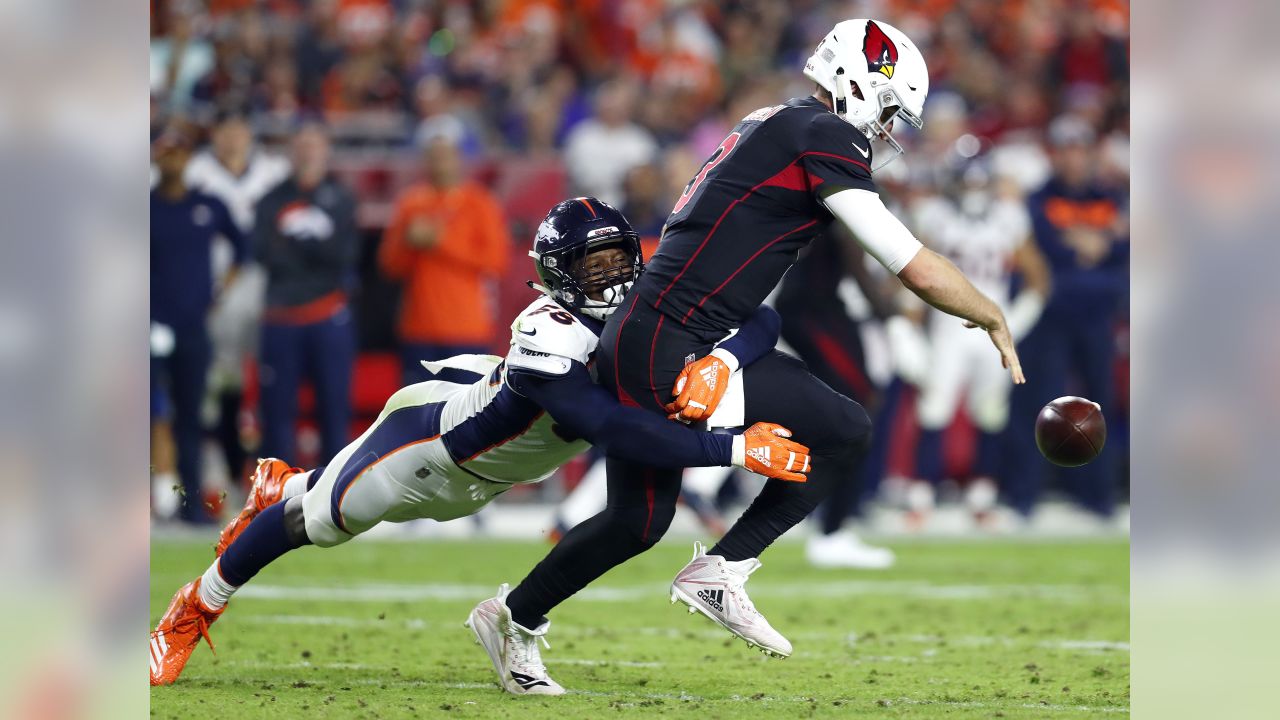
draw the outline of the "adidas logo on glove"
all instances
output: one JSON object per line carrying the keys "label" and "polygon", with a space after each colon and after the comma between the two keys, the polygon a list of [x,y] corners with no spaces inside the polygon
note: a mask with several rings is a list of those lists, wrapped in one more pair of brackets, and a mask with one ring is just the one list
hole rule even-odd
{"label": "adidas logo on glove", "polygon": [[714,391],[717,384],[720,364],[712,364],[702,369],[699,374],[701,375],[709,391]]}
{"label": "adidas logo on glove", "polygon": [[750,448],[747,452],[748,456],[760,464],[766,467],[771,467],[770,448],[762,446]]}

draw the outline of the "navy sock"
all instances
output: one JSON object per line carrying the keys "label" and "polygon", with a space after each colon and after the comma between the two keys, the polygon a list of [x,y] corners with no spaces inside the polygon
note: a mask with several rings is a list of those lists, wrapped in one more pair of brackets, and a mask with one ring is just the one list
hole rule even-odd
{"label": "navy sock", "polygon": [[978,445],[978,451],[973,473],[979,477],[987,477],[993,479],[998,477],[1001,445],[1003,433],[995,433],[981,432]]}
{"label": "navy sock", "polygon": [[916,465],[916,476],[936,486],[941,480],[944,470],[944,465],[942,445],[943,434],[941,430],[929,430],[921,429],[917,440]]}
{"label": "navy sock", "polygon": [[226,582],[235,587],[243,585],[269,564],[286,553],[306,543],[291,540],[285,524],[285,501],[267,507],[248,525],[240,536],[226,549],[219,562],[219,571]]}

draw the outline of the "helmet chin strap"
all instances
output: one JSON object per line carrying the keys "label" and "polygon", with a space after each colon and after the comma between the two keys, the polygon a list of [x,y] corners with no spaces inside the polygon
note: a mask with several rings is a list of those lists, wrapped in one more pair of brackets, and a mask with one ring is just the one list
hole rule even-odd
{"label": "helmet chin strap", "polygon": [[833,109],[839,118],[844,119],[848,109],[848,85],[845,81],[845,75],[844,68],[841,67],[836,70],[834,82],[833,103]]}

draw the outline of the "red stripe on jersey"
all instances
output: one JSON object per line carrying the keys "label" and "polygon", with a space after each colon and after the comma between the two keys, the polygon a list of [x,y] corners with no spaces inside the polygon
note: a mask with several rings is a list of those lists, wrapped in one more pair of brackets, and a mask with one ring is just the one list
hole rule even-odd
{"label": "red stripe on jersey", "polygon": [[870,171],[869,166],[865,163],[851,157],[819,151],[809,151],[802,154],[798,160],[806,156],[819,156],[832,158],[846,161],[852,163]]}
{"label": "red stripe on jersey", "polygon": [[639,405],[624,389],[620,374],[620,360],[619,349],[622,334],[631,315],[638,303],[638,293],[628,293],[630,306],[620,326],[615,338],[614,357],[614,381],[616,385],[618,398],[624,406],[639,407]]}
{"label": "red stripe on jersey", "polygon": [[708,299],[720,291],[761,254],[770,247],[791,235],[815,225],[819,221],[815,219],[807,223],[774,238],[759,249],[745,261],[719,285],[699,301],[695,306],[691,307],[681,320],[681,324],[686,324],[694,311],[702,307]]}
{"label": "red stripe on jersey", "polygon": [[794,162],[782,171],[767,180],[762,186],[767,187],[777,187],[788,190],[801,191],[809,191],[812,187],[811,181],[816,178],[820,184],[821,180],[810,175],[796,162]]}
{"label": "red stripe on jersey", "polygon": [[852,163],[870,171],[869,166],[865,163],[849,157],[818,151],[809,151],[800,154],[790,163],[779,172],[756,185],[734,201],[725,209],[681,270],[658,296],[654,303],[655,310],[661,304],[665,296],[687,271],[710,239],[714,235],[725,218],[735,207],[761,188],[775,186],[786,187],[793,182],[790,178],[794,172],[792,168],[797,166],[802,159],[807,156],[817,156],[834,158]]}
{"label": "red stripe on jersey", "polygon": [[617,389],[617,393],[620,404],[625,407],[631,407],[638,408],[641,406],[626,391],[620,384]]}
{"label": "red stripe on jersey", "polygon": [[666,315],[659,314],[659,318],[652,337],[649,358],[648,378],[652,393],[658,408],[661,409],[665,406],[661,399],[653,377],[654,363],[654,358],[658,336]]}

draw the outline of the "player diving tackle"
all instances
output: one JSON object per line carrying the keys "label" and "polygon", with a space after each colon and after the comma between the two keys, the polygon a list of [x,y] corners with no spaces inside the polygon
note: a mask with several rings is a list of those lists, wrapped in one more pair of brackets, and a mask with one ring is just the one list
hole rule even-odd
{"label": "player diving tackle", "polygon": [[[438,375],[461,379],[462,383],[437,379],[408,386],[394,393],[373,425],[323,467],[304,472],[277,459],[260,460],[244,510],[222,532],[215,551],[217,558],[202,575],[178,590],[150,639],[150,685],[169,684],[177,679],[202,636],[209,642],[208,627],[221,616],[231,595],[272,561],[304,545],[335,547],[383,522],[428,518],[442,521],[470,515],[516,484],[539,482],[593,444],[609,455],[673,469],[695,466],[737,466],[786,482],[804,483],[809,466],[808,448],[790,440],[787,428],[759,422],[738,436],[697,431],[636,408],[625,407],[593,380],[591,367],[604,321],[617,309],[644,268],[638,236],[618,210],[586,196],[555,205],[539,228],[533,250],[543,294],[514,319],[508,356],[465,355],[425,365]],[[545,692],[554,688],[546,681],[536,642],[548,631],[545,622],[539,626],[507,626],[506,656],[514,691]],[[774,348],[780,324],[772,310],[758,313],[711,349],[723,363],[748,366]]]}
{"label": "player diving tackle", "polygon": [[[743,587],[767,546],[803,519],[840,484],[852,481],[870,434],[866,410],[813,377],[799,360],[775,351],[742,369],[739,384],[726,382],[734,367],[712,351],[727,332],[750,319],[805,246],[838,219],[863,248],[925,302],[987,332],[1016,384],[1025,381],[1003,313],[949,261],[923,246],[882,203],[870,173],[888,161],[873,162],[873,139],[895,155],[902,149],[890,132],[895,118],[919,128],[930,79],[921,53],[902,32],[876,20],[841,21],[819,44],[803,70],[816,85],[814,94],[751,112],[734,128],[683,191],[668,218],[656,253],[602,333],[596,362],[601,383],[625,405],[694,422],[746,424],[765,417],[784,424],[811,448],[814,464],[805,484],[770,480],[720,542],[708,551],[696,544],[693,559],[671,584],[671,602],[681,601],[769,655],[788,657],[793,646],[754,606]],[[607,509],[572,528],[516,588],[481,603],[471,612],[505,688],[513,692],[510,671],[490,646],[518,627],[544,627],[546,613],[604,573],[656,544],[671,523],[681,482],[680,471],[615,454],[608,458]],[[736,419],[719,419],[729,384],[735,385]],[[551,688],[559,688],[539,666],[536,674]],[[673,385],[682,389],[671,403]]]}

